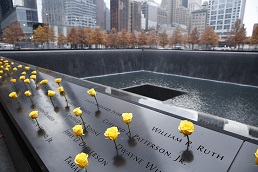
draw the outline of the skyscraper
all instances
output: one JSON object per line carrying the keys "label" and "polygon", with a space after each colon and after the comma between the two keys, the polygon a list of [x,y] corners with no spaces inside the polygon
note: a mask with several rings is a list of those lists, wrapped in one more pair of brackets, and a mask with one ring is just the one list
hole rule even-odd
{"label": "skyscraper", "polygon": [[137,32],[141,31],[141,2],[138,0],[134,0],[132,1],[131,2],[131,27],[130,32],[139,31]]}
{"label": "skyscraper", "polygon": [[158,5],[155,1],[151,0],[145,0],[142,4],[142,12],[144,16],[145,20],[145,30],[156,29],[157,29],[158,23],[158,13],[159,3]]}
{"label": "skyscraper", "polygon": [[104,0],[96,0],[93,2],[96,6],[96,25],[100,27],[103,30],[105,30],[106,26],[105,19],[105,14],[106,2],[105,4]]}
{"label": "skyscraper", "polygon": [[129,33],[130,29],[130,24],[131,26],[130,19],[130,5],[131,5],[129,0],[110,0],[110,21],[111,29],[113,28],[117,29],[118,32],[123,31],[121,30],[125,28]]}
{"label": "skyscraper", "polygon": [[235,23],[236,19],[240,19],[243,24],[244,11],[245,9],[246,0],[209,0],[208,17],[207,16],[208,23],[206,24],[210,25],[221,39],[224,39],[228,37],[227,33],[231,30]]}

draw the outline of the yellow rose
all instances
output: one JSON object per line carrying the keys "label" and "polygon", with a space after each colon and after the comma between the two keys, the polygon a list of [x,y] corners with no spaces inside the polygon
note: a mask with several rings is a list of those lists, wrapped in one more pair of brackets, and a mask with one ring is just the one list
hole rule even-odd
{"label": "yellow rose", "polygon": [[17,71],[17,68],[15,67],[14,66],[13,71]]}
{"label": "yellow rose", "polygon": [[49,97],[53,97],[55,95],[55,91],[49,90],[48,91],[48,95]]}
{"label": "yellow rose", "polygon": [[36,75],[32,75],[31,74],[30,79],[36,80]]}
{"label": "yellow rose", "polygon": [[130,124],[132,120],[133,114],[131,113],[124,113],[122,114],[123,122],[126,124]]}
{"label": "yellow rose", "polygon": [[16,83],[16,79],[11,79],[10,82],[15,83]]}
{"label": "yellow rose", "polygon": [[118,136],[120,133],[119,131],[118,133],[118,128],[116,127],[110,127],[109,129],[108,127],[104,134],[104,137],[105,135],[108,139],[112,140],[116,140]]}
{"label": "yellow rose", "polygon": [[25,70],[29,71],[27,70],[30,70],[30,68],[31,67],[27,66],[26,65]]}
{"label": "yellow rose", "polygon": [[20,76],[20,80],[25,80],[25,76]]}
{"label": "yellow rose", "polygon": [[73,110],[73,111],[76,116],[78,116],[82,115],[83,112],[80,110],[80,107],[78,107]]}
{"label": "yellow rose", "polygon": [[5,67],[1,65],[0,68],[4,69],[3,68]]}
{"label": "yellow rose", "polygon": [[21,75],[25,76],[26,74],[26,72],[22,72]]}
{"label": "yellow rose", "polygon": [[94,96],[95,98],[96,94],[96,90],[95,92],[94,88],[91,88],[91,89],[87,91],[89,95]]}
{"label": "yellow rose", "polygon": [[83,134],[83,130],[82,125],[76,125],[71,129],[73,129],[74,135],[78,136],[82,136]]}
{"label": "yellow rose", "polygon": [[194,126],[192,122],[186,120],[182,120],[180,123],[180,125],[178,127],[179,131],[185,135],[185,136],[190,135],[194,132]]}
{"label": "yellow rose", "polygon": [[55,81],[57,83],[61,83],[62,79],[63,78],[56,78]]}
{"label": "yellow rose", "polygon": [[28,90],[26,91],[25,91],[24,95],[28,97],[31,96],[31,92]]}
{"label": "yellow rose", "polygon": [[6,68],[10,68],[11,66],[7,64],[6,67]]}
{"label": "yellow rose", "polygon": [[5,60],[4,63],[8,63],[8,60]]}
{"label": "yellow rose", "polygon": [[0,74],[3,74],[3,72],[4,71],[0,70]]}
{"label": "yellow rose", "polygon": [[58,88],[58,90],[60,93],[64,92],[64,88],[62,86]]}
{"label": "yellow rose", "polygon": [[11,92],[9,95],[10,98],[17,98],[18,97],[16,93],[17,92]]}
{"label": "yellow rose", "polygon": [[88,159],[88,154],[82,153],[81,153],[77,155],[76,156],[74,160],[74,161],[80,168],[84,168],[85,167],[89,164]]}
{"label": "yellow rose", "polygon": [[2,76],[0,76],[0,79],[2,79]]}
{"label": "yellow rose", "polygon": [[38,73],[36,71],[32,71],[31,73],[32,75],[36,75]]}
{"label": "yellow rose", "polygon": [[256,157],[256,165],[258,165],[258,148],[255,153],[254,152],[254,156]]}
{"label": "yellow rose", "polygon": [[29,84],[30,82],[30,80],[29,79],[25,79],[24,82],[24,83]]}
{"label": "yellow rose", "polygon": [[33,111],[31,112],[30,112],[29,116],[33,119],[37,118],[38,116],[38,111]]}
{"label": "yellow rose", "polygon": [[9,68],[4,68],[4,70],[9,71]]}
{"label": "yellow rose", "polygon": [[11,65],[14,65],[14,62],[11,62]]}
{"label": "yellow rose", "polygon": [[19,65],[16,67],[21,68],[22,68],[22,65]]}
{"label": "yellow rose", "polygon": [[48,80],[43,80],[39,83],[42,84],[47,84],[48,82]]}

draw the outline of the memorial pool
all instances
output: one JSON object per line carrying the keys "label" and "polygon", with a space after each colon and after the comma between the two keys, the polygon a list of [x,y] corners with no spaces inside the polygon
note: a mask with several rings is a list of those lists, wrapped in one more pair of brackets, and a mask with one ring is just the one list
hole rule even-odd
{"label": "memorial pool", "polygon": [[168,74],[158,73],[146,71],[138,71],[134,72],[111,75],[102,76],[85,78],[88,80],[105,85],[120,89],[137,85],[147,84],[151,84],[169,88],[183,91],[188,93],[164,101],[165,104],[170,104],[189,109],[210,114],[246,124],[258,127],[258,120],[257,116],[258,108],[258,87],[248,86],[231,83],[227,83],[209,80],[205,80],[196,78],[185,77]]}

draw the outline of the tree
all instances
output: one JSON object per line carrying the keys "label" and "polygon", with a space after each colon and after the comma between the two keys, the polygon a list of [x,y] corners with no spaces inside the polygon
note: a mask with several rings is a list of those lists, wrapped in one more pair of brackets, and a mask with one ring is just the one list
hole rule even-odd
{"label": "tree", "polygon": [[254,45],[255,45],[255,49],[257,49],[258,39],[258,27],[257,25],[253,31],[253,33],[251,39],[251,44]]}
{"label": "tree", "polygon": [[129,40],[130,46],[131,44],[134,49],[135,47],[138,43],[138,39],[135,33],[136,32],[132,32],[129,37]]}
{"label": "tree", "polygon": [[199,44],[200,40],[200,36],[198,32],[197,27],[195,27],[190,34],[189,38],[189,42],[192,46],[192,50],[194,48],[194,44]]}
{"label": "tree", "polygon": [[58,38],[58,45],[61,47],[63,47],[65,43],[66,44],[67,43],[67,39],[65,35],[62,33],[58,36],[57,40]]}
{"label": "tree", "polygon": [[45,31],[43,27],[39,25],[38,28],[33,31],[34,32],[33,36],[33,40],[34,42],[43,44],[46,40],[45,33]]}
{"label": "tree", "polygon": [[71,48],[77,48],[77,46],[76,46],[78,42],[77,35],[77,31],[75,27],[72,27],[69,31],[67,35],[67,39],[70,44],[71,44]]}
{"label": "tree", "polygon": [[179,44],[182,44],[183,40],[182,41],[183,37],[183,36],[181,32],[180,26],[177,26],[175,30],[173,31],[172,38],[171,36],[169,43],[170,43],[170,47],[171,46]]}
{"label": "tree", "polygon": [[87,40],[85,32],[83,27],[79,27],[77,30],[76,34],[79,45],[80,43],[80,47],[82,50],[86,42],[86,38]]}
{"label": "tree", "polygon": [[53,28],[50,28],[48,24],[44,23],[46,24],[43,24],[43,27],[45,35],[45,42],[47,42],[47,46],[49,49],[49,42],[51,42],[55,41],[55,37]]}
{"label": "tree", "polygon": [[117,30],[114,28],[112,28],[109,35],[110,46],[113,48],[115,48],[117,45],[118,39],[117,41],[118,35]]}
{"label": "tree", "polygon": [[5,41],[12,44],[16,44],[17,43],[24,38],[25,35],[18,21],[16,21],[12,23],[3,30],[3,37]]}
{"label": "tree", "polygon": [[240,47],[240,45],[244,44],[246,37],[246,29],[245,29],[243,24],[241,27],[241,20],[239,19],[237,19],[234,24],[233,28],[232,29],[229,33],[230,36],[229,36],[228,40],[232,45],[236,47],[236,46]]}
{"label": "tree", "polygon": [[211,26],[207,26],[205,30],[204,31],[201,36],[200,41],[201,44],[205,44],[206,46],[206,51],[208,46],[209,45],[213,45],[213,46],[218,44],[219,39],[217,35],[214,31],[212,27]]}
{"label": "tree", "polygon": [[90,49],[91,47],[91,45],[94,44],[94,31],[92,27],[88,27],[84,30],[86,37],[85,44],[89,46]]}
{"label": "tree", "polygon": [[155,30],[151,30],[149,33],[148,39],[148,43],[152,48],[156,47],[157,49],[156,45],[157,47],[157,32],[159,31]]}
{"label": "tree", "polygon": [[122,30],[119,34],[119,38],[118,41],[122,48],[123,48],[129,44],[129,36],[125,28],[123,29]]}
{"label": "tree", "polygon": [[140,34],[138,34],[138,43],[141,47],[142,46],[147,44],[147,37],[145,32],[143,31],[142,30]]}
{"label": "tree", "polygon": [[168,36],[165,30],[161,33],[161,34],[159,38],[159,46],[160,44],[163,48],[169,43]]}
{"label": "tree", "polygon": [[106,30],[105,32],[104,30],[103,35],[103,43],[105,46],[105,48],[108,48],[110,45],[109,36]]}
{"label": "tree", "polygon": [[96,28],[94,34],[94,43],[96,46],[97,49],[99,44],[100,46],[103,42],[103,37],[102,32],[100,28]]}

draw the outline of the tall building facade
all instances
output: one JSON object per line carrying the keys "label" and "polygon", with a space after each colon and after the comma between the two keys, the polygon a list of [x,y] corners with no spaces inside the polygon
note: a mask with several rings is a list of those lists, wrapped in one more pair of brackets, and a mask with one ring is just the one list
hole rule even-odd
{"label": "tall building facade", "polygon": [[65,25],[65,17],[64,0],[42,0],[42,17],[43,23],[47,23],[51,25]]}
{"label": "tall building facade", "polygon": [[159,4],[158,4],[153,0],[145,0],[142,4],[142,12],[144,16],[145,20],[145,30],[156,29],[157,29],[158,23],[158,12]]}
{"label": "tall building facade", "polygon": [[208,16],[207,17],[208,22],[207,24],[211,26],[217,34],[218,35],[220,39],[226,39],[228,36],[228,32],[233,28],[234,24],[237,19],[240,19],[243,24],[244,11],[245,9],[246,0],[209,0]]}
{"label": "tall building facade", "polygon": [[21,27],[27,38],[31,37],[33,33],[33,25],[37,23],[38,23],[37,10],[36,0],[24,0],[20,1],[12,0],[1,0],[0,2],[2,14],[1,28],[3,29],[7,27],[12,23],[16,21],[18,21],[19,22]]}
{"label": "tall building facade", "polygon": [[118,32],[123,31],[121,30],[126,29],[129,33],[131,25],[130,16],[130,7],[131,5],[130,0],[110,0],[110,25],[111,29],[113,28],[117,29]]}
{"label": "tall building facade", "polygon": [[137,31],[137,32],[141,31],[141,1],[137,0],[133,0],[132,2],[131,0],[131,27],[130,32],[132,32]]}
{"label": "tall building facade", "polygon": [[195,30],[195,26],[197,29],[199,34],[201,35],[204,31],[206,27],[207,23],[207,12],[208,10],[204,8],[205,9],[196,10],[191,12],[191,26],[190,33],[194,28]]}
{"label": "tall building facade", "polygon": [[107,29],[106,28],[105,16],[106,14],[105,15],[106,2],[105,4],[104,0],[94,0],[93,2],[96,6],[96,25],[100,27],[103,30]]}

